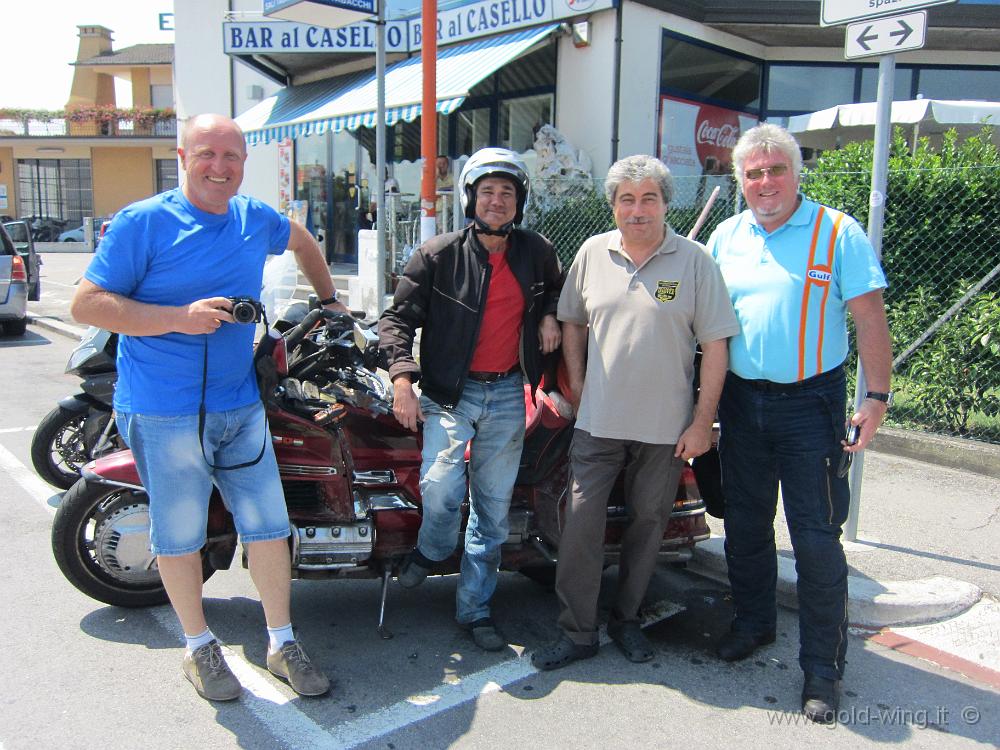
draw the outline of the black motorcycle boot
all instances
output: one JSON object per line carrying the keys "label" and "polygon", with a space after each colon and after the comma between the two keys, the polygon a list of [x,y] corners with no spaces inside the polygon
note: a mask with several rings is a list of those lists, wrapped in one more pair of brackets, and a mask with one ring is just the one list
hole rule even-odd
{"label": "black motorcycle boot", "polygon": [[839,706],[839,681],[822,677],[811,673],[805,673],[802,694],[802,713],[814,723],[830,724],[835,723]]}

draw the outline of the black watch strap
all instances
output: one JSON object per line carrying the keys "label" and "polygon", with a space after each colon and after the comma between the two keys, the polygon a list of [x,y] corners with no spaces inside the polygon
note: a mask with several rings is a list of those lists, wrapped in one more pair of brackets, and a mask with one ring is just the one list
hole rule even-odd
{"label": "black watch strap", "polygon": [[867,391],[865,394],[865,398],[884,402],[887,406],[891,406],[893,401],[893,392],[881,392]]}
{"label": "black watch strap", "polygon": [[319,305],[324,306],[332,304],[338,302],[339,298],[338,292],[335,289],[331,297],[319,300]]}

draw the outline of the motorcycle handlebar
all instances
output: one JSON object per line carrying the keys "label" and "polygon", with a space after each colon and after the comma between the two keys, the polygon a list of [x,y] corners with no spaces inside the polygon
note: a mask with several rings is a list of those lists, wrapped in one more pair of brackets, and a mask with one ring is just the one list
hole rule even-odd
{"label": "motorcycle handlebar", "polygon": [[358,321],[350,315],[322,308],[309,311],[301,322],[284,335],[287,349],[291,350],[300,343],[303,338],[315,327],[320,320],[333,321],[340,321],[352,326]]}

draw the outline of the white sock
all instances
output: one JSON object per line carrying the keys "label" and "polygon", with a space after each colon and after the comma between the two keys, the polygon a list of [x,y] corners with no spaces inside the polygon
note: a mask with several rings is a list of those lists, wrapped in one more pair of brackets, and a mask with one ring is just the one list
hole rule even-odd
{"label": "white sock", "polygon": [[284,626],[275,628],[268,627],[267,629],[269,640],[269,653],[276,653],[286,643],[295,640],[291,623]]}
{"label": "white sock", "polygon": [[188,652],[192,653],[202,646],[210,642],[216,638],[209,628],[206,628],[204,632],[198,635],[191,636],[185,633],[186,644]]}

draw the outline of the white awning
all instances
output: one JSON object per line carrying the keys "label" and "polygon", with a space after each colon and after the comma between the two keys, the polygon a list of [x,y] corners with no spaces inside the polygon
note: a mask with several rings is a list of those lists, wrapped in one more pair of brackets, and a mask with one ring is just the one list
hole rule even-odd
{"label": "white awning", "polygon": [[[920,99],[893,102],[891,106],[891,124],[919,126],[922,134],[940,133],[955,126],[964,132],[977,129],[985,125],[1000,126],[1000,102],[983,101]],[[793,116],[788,119],[788,130],[796,134],[801,145],[819,148],[829,148],[835,146],[838,139],[846,141],[869,138],[876,121],[876,102],[840,105],[808,114]]]}
{"label": "white awning", "polygon": [[[265,143],[282,138],[375,126],[376,78],[374,70],[284,89],[236,118],[250,144]],[[437,112],[450,114],[463,103],[471,88],[503,66],[524,54],[558,28],[559,24],[552,24],[439,49],[437,60]],[[386,104],[386,125],[392,125],[401,120],[411,122],[421,114],[422,82],[421,58],[416,56],[389,66],[385,78]]]}

